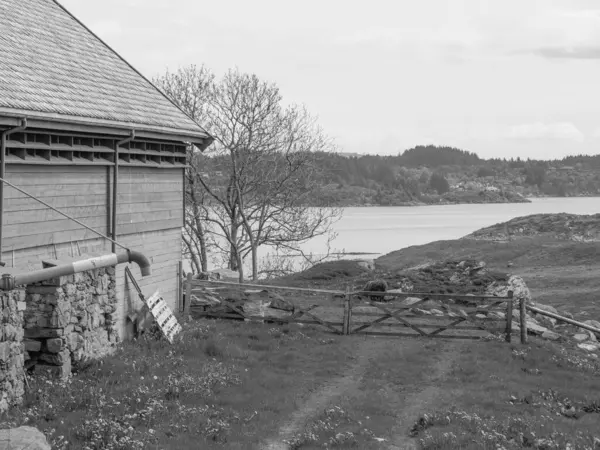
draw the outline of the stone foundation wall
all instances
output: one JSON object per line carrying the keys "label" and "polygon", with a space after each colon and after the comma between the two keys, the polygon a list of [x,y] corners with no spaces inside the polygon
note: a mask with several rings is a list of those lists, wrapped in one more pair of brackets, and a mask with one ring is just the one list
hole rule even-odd
{"label": "stone foundation wall", "polygon": [[25,368],[49,371],[62,378],[66,377],[70,374],[72,366],[86,360],[100,358],[112,352],[119,338],[116,319],[115,268],[109,267],[62,277],[26,287],[26,307],[24,318]]}
{"label": "stone foundation wall", "polygon": [[24,374],[23,365],[24,361],[23,348],[23,311],[25,307],[25,291],[13,290],[15,291],[0,291],[0,310],[1,314],[0,321],[0,413],[6,411],[9,406],[20,403],[24,392]]}

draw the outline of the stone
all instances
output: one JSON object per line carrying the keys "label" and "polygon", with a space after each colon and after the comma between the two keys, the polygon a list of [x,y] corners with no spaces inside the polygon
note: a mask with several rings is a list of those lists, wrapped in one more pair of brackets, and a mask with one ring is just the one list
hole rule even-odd
{"label": "stone", "polygon": [[63,339],[59,338],[51,338],[53,339],[48,339],[46,342],[46,349],[51,353],[58,353],[62,351],[65,345]]}
{"label": "stone", "polygon": [[39,352],[41,349],[42,344],[41,341],[28,339],[24,339],[24,345],[25,351],[30,352]]}
{"label": "stone", "polygon": [[63,333],[63,329],[45,328],[33,327],[35,328],[29,328],[25,330],[25,338],[47,338],[62,337]]}
{"label": "stone", "polygon": [[573,336],[573,339],[579,342],[584,342],[588,340],[589,339],[589,335],[584,333],[578,333]]}
{"label": "stone", "polygon": [[502,283],[496,282],[487,287],[486,294],[488,295],[503,296],[507,296],[509,291],[513,290],[513,306],[518,309],[521,298],[523,299],[529,304],[533,304],[531,293],[522,277],[511,275],[506,283]]}
{"label": "stone", "polygon": [[536,303],[536,308],[544,311],[554,313],[552,314],[560,315],[557,309],[549,305],[537,304]]}
{"label": "stone", "polygon": [[370,259],[367,259],[363,260],[357,260],[357,265],[363,269],[370,271],[373,271],[375,268],[375,264],[374,260]]}
{"label": "stone", "polygon": [[561,337],[562,336],[557,333],[549,330],[547,330],[541,334],[542,338],[555,341],[560,339]]}
{"label": "stone", "polygon": [[239,272],[228,269],[217,269],[209,272],[209,273],[214,275],[215,274],[219,276],[218,280],[227,281],[238,281],[239,279]]}
{"label": "stone", "polygon": [[586,320],[588,321],[584,321],[583,323],[592,327],[596,328],[600,330],[600,322],[595,320]]}
{"label": "stone", "polygon": [[17,310],[20,311],[25,311],[27,306],[26,302],[24,301],[18,301],[17,304]]}
{"label": "stone", "polygon": [[554,328],[556,324],[556,319],[555,319],[540,315],[537,315],[536,319],[540,325],[550,329]]}
{"label": "stone", "polygon": [[506,319],[506,315],[504,312],[498,311],[493,311],[488,314],[488,318],[498,320],[504,320]]}
{"label": "stone", "polygon": [[36,428],[27,426],[23,426],[18,428],[0,430],[0,447],[15,450],[51,450],[51,446],[47,441],[46,437],[41,431]]}
{"label": "stone", "polygon": [[52,365],[58,365],[56,366],[67,364],[67,361],[70,365],[70,352],[65,349],[55,354],[43,353],[41,354],[39,359]]}
{"label": "stone", "polygon": [[10,342],[1,342],[0,345],[0,363],[6,363],[9,361],[10,355]]}
{"label": "stone", "polygon": [[600,344],[594,343],[581,343],[577,345],[578,347],[584,350],[592,352],[600,349]]}
{"label": "stone", "polygon": [[549,331],[544,327],[531,320],[527,320],[527,331],[534,334],[539,335],[543,335],[544,332]]}
{"label": "stone", "polygon": [[482,320],[486,319],[487,318],[485,314],[477,314],[476,313],[475,318]]}
{"label": "stone", "polygon": [[570,319],[574,319],[574,318],[573,314],[567,311],[563,312],[562,311],[561,315],[566,318]]}

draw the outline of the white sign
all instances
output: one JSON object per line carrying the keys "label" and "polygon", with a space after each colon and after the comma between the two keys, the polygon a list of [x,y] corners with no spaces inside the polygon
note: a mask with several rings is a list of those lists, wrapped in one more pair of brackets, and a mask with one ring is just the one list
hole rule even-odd
{"label": "white sign", "polygon": [[173,341],[173,337],[183,329],[166,303],[160,295],[158,289],[150,298],[146,300],[146,303],[149,308],[151,313],[157,322],[163,333],[171,344]]}

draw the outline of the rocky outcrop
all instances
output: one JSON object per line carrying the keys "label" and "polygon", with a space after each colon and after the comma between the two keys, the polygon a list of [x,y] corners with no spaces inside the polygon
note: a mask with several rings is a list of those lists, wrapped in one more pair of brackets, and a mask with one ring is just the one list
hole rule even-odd
{"label": "rocky outcrop", "polygon": [[518,238],[540,236],[544,236],[562,240],[570,240],[580,242],[594,242],[600,241],[600,214],[590,215],[563,214],[539,214],[515,218],[509,221],[484,228],[462,238],[469,239],[503,241]]}
{"label": "rocky outcrop", "polygon": [[[0,291],[0,311],[2,315],[0,322],[0,413],[6,411],[10,406],[21,403],[24,390],[24,379],[23,362],[24,358],[23,343],[23,311],[25,307],[25,292],[20,290]],[[0,448],[2,443],[2,439],[0,434]]]}

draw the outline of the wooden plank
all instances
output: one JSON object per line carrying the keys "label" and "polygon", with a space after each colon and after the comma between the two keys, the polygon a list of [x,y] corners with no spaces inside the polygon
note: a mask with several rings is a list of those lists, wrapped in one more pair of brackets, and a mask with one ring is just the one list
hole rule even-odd
{"label": "wooden plank", "polygon": [[[101,195],[105,195],[106,183],[91,183],[84,185],[69,185],[59,184],[51,186],[47,185],[28,187],[22,188],[29,194],[44,199],[51,197],[63,196],[62,197],[68,196],[75,197],[73,196]],[[6,185],[5,190],[5,199],[18,199],[29,198],[28,196]]]}
{"label": "wooden plank", "polygon": [[[399,322],[389,323],[367,323],[355,322],[355,324],[368,325],[364,329],[368,328],[369,326],[373,325],[374,328],[380,327],[395,328],[411,328],[410,326]],[[447,330],[446,328],[440,330],[439,325],[427,324],[421,324],[420,327],[426,329],[433,329],[434,331],[426,334],[425,336],[435,335]],[[455,331],[484,331],[480,327],[472,325],[467,325],[465,326],[455,327],[448,330]],[[504,332],[505,327],[502,323],[498,326],[494,327],[490,327],[485,330],[487,332],[491,331],[500,332]]]}
{"label": "wooden plank", "polygon": [[164,229],[177,228],[183,228],[182,220],[178,218],[173,219],[148,221],[144,223],[123,224],[119,229],[125,234],[129,234],[160,230]]}
{"label": "wooden plank", "polygon": [[[144,210],[144,205],[165,205],[172,204],[181,200],[183,192],[161,192],[159,193],[145,193],[118,195],[119,206],[127,210],[127,206],[131,205],[133,211]],[[44,197],[44,201],[56,208],[61,209],[72,207],[106,204],[107,193],[100,194],[61,196],[48,196]],[[47,209],[46,206],[28,197],[23,196],[22,198],[5,199],[5,212],[14,212]]]}
{"label": "wooden plank", "polygon": [[[5,226],[20,224],[35,223],[40,224],[57,220],[63,220],[66,218],[57,212],[49,208],[30,211],[5,212]],[[96,217],[101,216],[105,217],[108,210],[106,204],[60,208],[61,211],[75,218],[82,220],[88,217]]]}
{"label": "wooden plank", "polygon": [[[8,240],[9,238],[34,236],[44,234],[49,234],[60,231],[73,231],[85,228],[71,220],[64,218],[57,220],[49,220],[44,222],[43,219],[26,223],[8,225],[4,227],[4,235]],[[90,227],[97,229],[106,227],[106,217],[103,215],[95,215],[97,216],[79,217],[78,220]]]}
{"label": "wooden plank", "polygon": [[[285,318],[272,316],[245,316],[246,319],[256,321],[262,321],[278,323],[296,323],[301,324],[322,325],[321,322],[313,320],[306,320],[300,319],[290,320]],[[240,319],[241,317],[237,314],[220,313],[207,311],[201,311],[198,307],[192,306],[191,309],[191,313],[194,318],[206,317],[206,318],[229,319]],[[326,322],[334,326],[342,326],[343,322]],[[336,334],[339,334],[339,331],[335,330]]]}
{"label": "wooden plank", "polygon": [[117,218],[118,230],[123,228],[128,229],[123,225],[142,224],[159,220],[177,220],[181,227],[183,227],[183,221],[182,210],[179,208],[173,208],[165,210],[160,210],[144,212],[137,212],[125,213],[122,211],[118,211]]}
{"label": "wooden plank", "polygon": [[317,293],[332,294],[345,295],[344,291],[316,289],[305,288],[289,287],[268,285],[256,284],[242,283],[244,284],[227,282],[204,280],[194,280],[193,283],[195,286],[214,285],[231,286],[243,288],[258,289],[267,289],[288,291],[307,292]]}
{"label": "wooden plank", "polygon": [[388,332],[390,333],[382,332],[364,331],[359,334],[364,335],[378,336],[387,337],[403,337],[424,338],[428,338],[455,339],[461,339],[478,340],[482,339],[482,336],[456,335],[444,335],[422,336],[418,334],[414,334],[393,332]]}
{"label": "wooden plank", "polygon": [[510,300],[507,302],[506,323],[506,342],[511,343],[512,337],[512,332],[513,310],[513,302],[514,301]]}
{"label": "wooden plank", "polygon": [[379,292],[356,291],[351,294],[354,295],[358,295],[362,297],[376,296],[381,297],[395,297],[399,299],[403,299],[413,297],[420,298],[424,297],[429,300],[437,300],[441,301],[448,300],[456,300],[481,301],[491,299],[507,299],[510,297],[502,297],[490,295],[473,295],[473,296],[465,294],[435,294],[419,292],[405,292],[401,293]]}
{"label": "wooden plank", "polygon": [[376,306],[387,314],[391,316],[402,323],[404,323],[419,333],[423,335],[424,335],[428,334],[426,333],[418,327],[411,324],[403,318],[402,318],[398,315],[399,314],[394,312],[390,312],[387,308],[377,305],[371,303],[372,306]]}
{"label": "wooden plank", "polygon": [[[3,244],[3,251],[9,251],[13,249],[23,249],[44,246],[53,244],[66,243],[73,241],[82,241],[97,237],[97,234],[84,228],[75,230],[59,231],[54,233],[36,234],[28,236],[23,236],[5,237]],[[106,223],[102,226],[94,228],[98,231],[105,234],[107,233]]]}
{"label": "wooden plank", "polygon": [[[375,320],[370,322],[364,323],[360,326],[352,330],[351,330],[349,334],[353,334],[375,325],[388,319],[392,317],[388,315],[384,315]],[[360,322],[353,322],[356,324],[360,324]],[[402,325],[406,326],[407,325],[401,324]]]}
{"label": "wooden plank", "polygon": [[93,174],[102,172],[106,169],[93,166],[74,167],[67,165],[58,169],[54,167],[50,168],[46,167],[43,165],[12,164],[6,168],[6,174],[15,177],[21,175],[25,177],[28,175],[32,175],[36,176],[41,174],[45,174],[51,171],[67,174],[83,174],[81,173]]}

